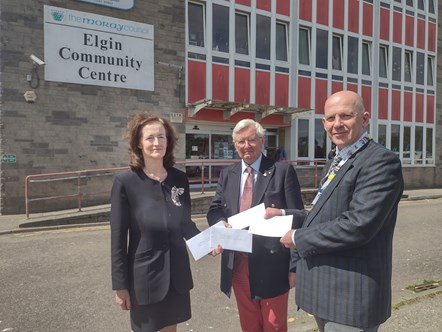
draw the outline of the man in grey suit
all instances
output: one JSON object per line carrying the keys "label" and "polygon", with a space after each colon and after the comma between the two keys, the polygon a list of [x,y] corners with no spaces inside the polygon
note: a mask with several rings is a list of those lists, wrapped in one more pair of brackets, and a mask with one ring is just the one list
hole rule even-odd
{"label": "man in grey suit", "polygon": [[[335,163],[329,162],[324,169],[324,177],[310,212],[298,210],[288,210],[284,212],[293,214],[295,220],[304,220],[301,228],[289,231],[280,241],[285,246],[294,249],[298,254],[296,273],[296,301],[299,307],[315,316],[320,332],[345,331],[377,331],[379,326],[391,316],[392,238],[397,217],[398,204],[403,192],[403,181],[401,163],[399,159],[394,153],[370,139],[366,131],[370,115],[365,109],[362,98],[356,93],[349,91],[340,91],[329,97],[325,104],[323,124],[328,136],[336,146]],[[267,217],[282,214],[280,209],[268,209],[266,213]]]}

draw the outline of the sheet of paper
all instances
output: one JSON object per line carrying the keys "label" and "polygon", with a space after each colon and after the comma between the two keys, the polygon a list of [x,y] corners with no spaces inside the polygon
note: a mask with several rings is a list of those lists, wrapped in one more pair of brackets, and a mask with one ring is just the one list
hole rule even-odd
{"label": "sheet of paper", "polygon": [[250,226],[248,231],[253,234],[271,237],[282,237],[291,229],[292,225],[292,220],[294,218],[290,215],[286,216],[276,216],[269,219],[256,219]]}
{"label": "sheet of paper", "polygon": [[186,241],[186,243],[195,261],[200,259],[208,254],[219,244],[225,249],[233,250],[251,253],[252,251],[252,234],[245,230],[239,230],[231,228],[225,228],[223,222],[219,222],[213,226],[203,231],[192,238]]}
{"label": "sheet of paper", "polygon": [[228,218],[228,223],[235,229],[242,229],[250,226],[253,221],[258,220],[264,220],[265,208],[264,202],[258,205],[242,212]]}
{"label": "sheet of paper", "polygon": [[212,251],[213,249],[210,242],[211,234],[213,226],[212,226],[186,241],[186,243],[195,261],[200,259]]}
{"label": "sheet of paper", "polygon": [[246,230],[240,230],[231,228],[227,228],[213,227],[211,235],[211,243],[214,249],[219,243],[224,249],[246,252],[251,253],[252,251],[252,241],[253,235]]}

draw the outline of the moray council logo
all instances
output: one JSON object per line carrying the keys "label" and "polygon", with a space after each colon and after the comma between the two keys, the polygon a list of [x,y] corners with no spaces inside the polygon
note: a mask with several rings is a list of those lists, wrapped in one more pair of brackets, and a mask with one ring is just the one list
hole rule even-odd
{"label": "moray council logo", "polygon": [[64,12],[62,11],[58,11],[52,10],[51,13],[52,18],[56,21],[62,22],[61,21],[63,20],[64,16]]}

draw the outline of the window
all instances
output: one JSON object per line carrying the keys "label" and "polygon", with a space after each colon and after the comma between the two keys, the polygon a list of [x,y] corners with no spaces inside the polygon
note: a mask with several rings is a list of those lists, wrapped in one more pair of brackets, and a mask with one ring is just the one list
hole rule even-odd
{"label": "window", "polygon": [[409,159],[410,157],[411,138],[411,127],[407,126],[404,126],[403,137],[403,158],[405,159]]}
{"label": "window", "polygon": [[328,67],[328,35],[328,31],[320,29],[317,29],[316,37],[316,67],[318,68],[327,69]]}
{"label": "window", "polygon": [[390,147],[392,152],[398,153],[399,151],[400,133],[400,125],[391,125],[391,142]]}
{"label": "window", "polygon": [[371,75],[371,68],[370,59],[371,61],[370,52],[370,46],[371,46],[369,42],[363,42],[362,45],[362,74],[367,75]]}
{"label": "window", "polygon": [[414,5],[413,0],[406,0],[406,4],[409,6],[413,7]]}
{"label": "window", "polygon": [[260,15],[256,15],[256,57],[262,59],[270,60],[270,24],[271,22],[270,17]]}
{"label": "window", "polygon": [[332,69],[337,70],[342,70],[342,36],[338,35],[334,35],[333,37],[332,44],[333,42],[332,48],[333,46],[332,53]]}
{"label": "window", "polygon": [[299,49],[299,63],[305,65],[310,65],[310,30],[306,28],[301,28],[300,26],[299,31],[299,41],[298,45]]}
{"label": "window", "polygon": [[249,19],[248,15],[241,14],[236,12],[235,17],[235,45],[236,53],[240,54],[249,55]]}
{"label": "window", "polygon": [[425,10],[424,4],[424,0],[418,0],[418,9],[423,10]]}
{"label": "window", "polygon": [[381,45],[379,49],[379,76],[385,78],[387,78],[388,68],[387,66],[388,62],[388,50],[387,46],[385,46]]}
{"label": "window", "polygon": [[426,158],[428,159],[432,159],[433,155],[433,129],[431,128],[427,128],[426,131]]}
{"label": "window", "polygon": [[433,86],[434,82],[433,81],[433,59],[432,57],[428,57],[427,60],[427,85],[429,86]]}
{"label": "window", "polygon": [[204,34],[205,30],[204,29],[204,9],[203,5],[193,3],[189,2],[188,5],[188,23],[189,45],[204,47],[205,46],[204,39],[205,41]]}
{"label": "window", "polygon": [[358,50],[358,38],[353,37],[349,36],[348,39],[348,43],[347,64],[347,72],[350,73],[354,74],[358,74],[358,57],[359,59]]}
{"label": "window", "polygon": [[401,81],[401,52],[402,52],[401,48],[397,47],[393,47],[393,56],[392,75],[392,79],[396,81]]}
{"label": "window", "polygon": [[326,157],[326,135],[323,124],[321,119],[315,119],[315,145],[314,158],[317,159],[325,159]]}
{"label": "window", "polygon": [[408,82],[412,82],[412,53],[409,51],[405,51],[404,68],[404,80]]}
{"label": "window", "polygon": [[419,84],[424,84],[424,63],[425,55],[422,53],[418,52],[417,54],[416,61],[417,59],[416,66],[416,83]]}
{"label": "window", "polygon": [[378,143],[386,147],[387,137],[386,125],[380,124],[378,127]]}
{"label": "window", "polygon": [[213,23],[212,30],[213,28],[212,35],[212,49],[217,51],[224,52],[229,52],[229,7],[213,4]]}
{"label": "window", "polygon": [[435,14],[434,0],[433,2],[433,0],[429,0],[429,13],[434,14]]}
{"label": "window", "polygon": [[418,126],[416,127],[415,128],[415,161],[420,161],[417,163],[422,163],[423,149],[423,127],[419,126]]}
{"label": "window", "polygon": [[308,157],[309,129],[309,120],[305,119],[299,119],[298,122],[298,157]]}
{"label": "window", "polygon": [[276,23],[276,60],[283,61],[287,61],[288,56],[287,54],[288,46],[287,48],[288,43],[287,30],[288,32],[287,25],[288,24],[282,23]]}

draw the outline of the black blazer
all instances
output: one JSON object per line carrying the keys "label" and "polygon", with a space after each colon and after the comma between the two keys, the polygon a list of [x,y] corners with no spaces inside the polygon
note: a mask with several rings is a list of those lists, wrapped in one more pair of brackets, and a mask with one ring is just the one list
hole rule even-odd
{"label": "black blazer", "polygon": [[[252,252],[249,256],[249,278],[252,298],[270,298],[283,294],[289,290],[288,276],[290,261],[290,251],[282,247],[278,238],[253,235]],[[290,164],[277,162],[263,156],[253,193],[252,207],[264,202],[266,207],[270,207],[303,209],[303,205],[299,183],[294,169]],[[226,220],[239,212],[239,208],[241,177],[241,162],[222,169],[216,192],[207,215],[209,224],[213,225],[222,219]],[[221,280],[221,290],[230,297],[231,291],[234,251],[225,250],[222,255]]]}
{"label": "black blazer", "polygon": [[[323,319],[358,327],[371,327],[383,323],[391,314],[392,241],[397,215],[398,204],[403,192],[403,180],[400,160],[394,153],[373,141],[370,141],[344,164],[308,214],[301,229],[296,230],[295,241],[300,258],[297,264],[296,291],[296,303],[305,311]],[[295,218],[302,219],[302,213],[296,210]]]}
{"label": "black blazer", "polygon": [[[163,183],[148,178],[142,170],[129,170],[118,175],[115,179],[111,194],[111,213],[110,217],[111,231],[111,250],[112,286],[113,290],[128,289],[130,293],[132,303],[141,305],[159,302],[164,298],[171,284],[179,292],[188,292],[193,286],[188,254],[184,238],[189,239],[200,232],[191,219],[189,184],[186,175],[178,169],[168,168],[168,175]],[[172,201],[171,194],[173,187],[185,189],[183,193],[177,196],[178,204]]]}

